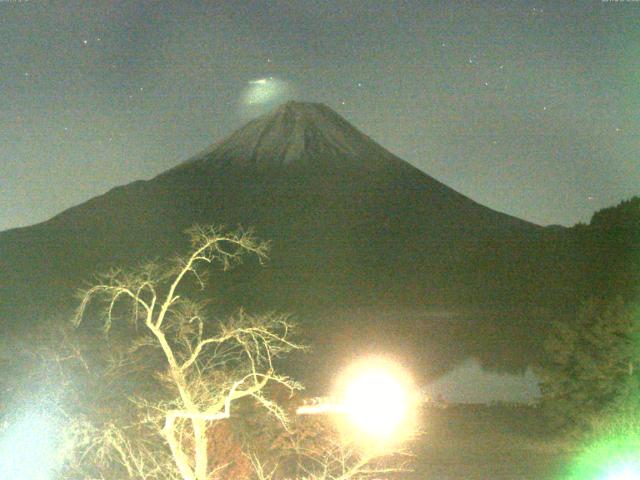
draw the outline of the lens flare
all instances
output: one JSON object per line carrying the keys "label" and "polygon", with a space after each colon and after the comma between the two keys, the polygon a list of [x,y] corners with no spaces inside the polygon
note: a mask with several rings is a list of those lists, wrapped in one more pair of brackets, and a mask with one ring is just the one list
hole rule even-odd
{"label": "lens flare", "polygon": [[345,392],[344,404],[345,412],[357,427],[365,433],[374,437],[386,438],[396,430],[405,418],[407,409],[407,395],[399,381],[386,371],[365,371],[354,379]]}
{"label": "lens flare", "polygon": [[395,364],[381,359],[367,359],[351,367],[339,382],[337,398],[344,414],[347,425],[354,433],[372,440],[386,442],[398,440],[409,433],[410,418],[414,410],[415,389],[406,373]]}
{"label": "lens flare", "polygon": [[640,480],[640,437],[637,432],[627,432],[599,440],[586,447],[568,467],[568,471],[564,478],[571,480]]}
{"label": "lens flare", "polygon": [[615,467],[609,472],[603,480],[640,480],[640,461],[624,463]]}
{"label": "lens flare", "polygon": [[56,420],[44,412],[28,412],[8,423],[6,428],[0,434],[0,470],[3,478],[15,480],[50,480],[54,478],[54,473],[60,462],[58,447],[58,425]]}

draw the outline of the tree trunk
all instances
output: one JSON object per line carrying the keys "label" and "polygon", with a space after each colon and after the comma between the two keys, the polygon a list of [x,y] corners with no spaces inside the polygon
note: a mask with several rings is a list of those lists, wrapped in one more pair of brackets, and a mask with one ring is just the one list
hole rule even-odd
{"label": "tree trunk", "polygon": [[195,464],[195,475],[197,480],[208,480],[208,449],[207,426],[207,421],[193,417],[192,423],[194,434]]}

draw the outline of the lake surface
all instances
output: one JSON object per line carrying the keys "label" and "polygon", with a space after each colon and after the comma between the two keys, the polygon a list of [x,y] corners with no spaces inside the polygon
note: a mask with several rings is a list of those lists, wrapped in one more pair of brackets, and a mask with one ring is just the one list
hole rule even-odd
{"label": "lake surface", "polygon": [[558,480],[566,478],[563,473],[573,456],[558,441],[546,431],[539,411],[536,407],[517,406],[513,407],[501,406],[456,405],[444,409],[436,408],[426,409],[422,418],[423,434],[413,448],[415,455],[414,471],[398,477],[403,480]]}
{"label": "lake surface", "polygon": [[301,315],[302,329],[307,336],[306,340],[312,348],[311,352],[294,357],[294,368],[290,373],[296,378],[302,378],[311,391],[316,390],[320,394],[330,388],[335,373],[365,356],[380,355],[398,362],[410,372],[418,385],[434,388],[449,400],[469,403],[499,401],[510,402],[532,402],[539,393],[535,376],[530,366],[535,365],[542,349],[542,342],[546,329],[553,317],[548,313],[529,308],[503,310],[491,309],[458,310],[427,308],[406,309],[370,307],[364,308],[338,309],[313,315]]}
{"label": "lake surface", "polygon": [[447,402],[456,403],[494,403],[499,402],[531,404],[540,398],[540,389],[538,385],[538,380],[530,366],[523,373],[502,373],[488,370],[482,367],[476,358],[468,358],[441,377],[434,381],[427,384],[422,390],[431,398],[443,397]]}

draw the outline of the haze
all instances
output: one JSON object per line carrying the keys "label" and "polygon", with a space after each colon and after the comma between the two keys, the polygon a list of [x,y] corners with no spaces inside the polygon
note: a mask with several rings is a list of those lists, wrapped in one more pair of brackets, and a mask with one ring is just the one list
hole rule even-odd
{"label": "haze", "polygon": [[[291,97],[325,103],[398,156],[481,204],[539,224],[570,224],[588,220],[594,211],[636,194],[640,178],[637,155],[640,146],[637,63],[640,11],[637,2],[543,2],[334,2],[297,1],[247,2],[175,2],[18,1],[0,2],[0,91],[0,204],[0,230],[37,223],[114,187],[161,173],[231,132],[250,116]],[[251,82],[272,77],[288,87],[249,111],[242,105]]]}

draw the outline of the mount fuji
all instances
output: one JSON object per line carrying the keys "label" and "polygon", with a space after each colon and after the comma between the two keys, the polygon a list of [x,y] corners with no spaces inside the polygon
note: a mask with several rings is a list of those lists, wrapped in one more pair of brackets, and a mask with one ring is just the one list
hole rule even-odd
{"label": "mount fuji", "polygon": [[540,254],[544,237],[561,234],[488,208],[457,192],[389,152],[328,107],[314,103],[290,102],[252,121],[203,152],[152,179],[121,186],[63,212],[45,222],[28,227],[0,232],[0,325],[13,327],[50,317],[52,312],[65,312],[73,306],[72,292],[95,273],[116,266],[131,267],[146,259],[163,259],[185,250],[188,243],[183,231],[195,223],[253,227],[260,238],[272,241],[270,260],[265,267],[247,264],[229,273],[213,274],[209,295],[222,309],[240,306],[296,312],[329,311],[339,308],[407,309],[419,306],[448,307],[464,305],[527,304],[547,303],[553,300],[552,280],[544,273],[551,261]]}

